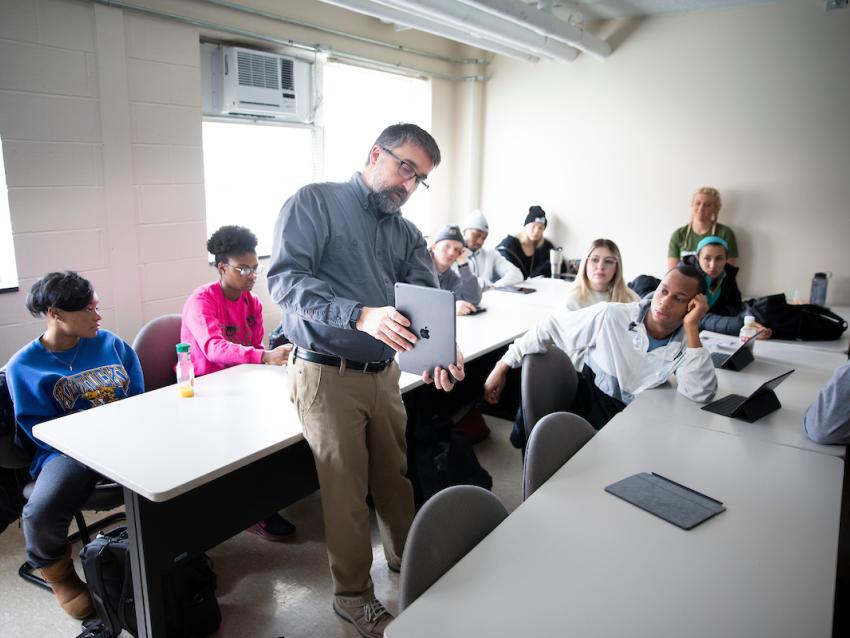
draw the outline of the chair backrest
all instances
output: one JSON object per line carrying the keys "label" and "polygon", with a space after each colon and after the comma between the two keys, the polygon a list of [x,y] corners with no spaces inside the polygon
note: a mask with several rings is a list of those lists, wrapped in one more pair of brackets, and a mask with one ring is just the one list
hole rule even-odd
{"label": "chair backrest", "polygon": [[548,479],[594,436],[595,430],[585,419],[575,414],[564,412],[557,412],[546,416],[537,423],[528,440],[524,461],[523,480],[523,501],[527,498]]}
{"label": "chair backrest", "polygon": [[17,432],[17,427],[14,412],[14,407],[6,378],[6,369],[4,365],[0,370],[0,468],[15,470],[29,467],[33,458],[22,445]]}
{"label": "chair backrest", "polygon": [[169,314],[160,316],[145,324],[134,340],[133,347],[139,357],[145,381],[145,391],[150,391],[175,383],[175,375],[174,370],[177,360],[175,345],[180,342],[181,318],[180,314]]}
{"label": "chair backrest", "polygon": [[522,362],[521,387],[521,400],[526,439],[528,439],[536,423],[545,416],[554,412],[568,411],[574,403],[578,384],[578,376],[570,358],[565,352],[551,344],[546,352],[524,355]]}
{"label": "chair backrest", "polygon": [[402,561],[399,592],[399,604],[401,611],[407,607],[483,539],[507,517],[508,513],[498,497],[478,486],[459,485],[444,489],[427,501],[417,514],[410,529]]}

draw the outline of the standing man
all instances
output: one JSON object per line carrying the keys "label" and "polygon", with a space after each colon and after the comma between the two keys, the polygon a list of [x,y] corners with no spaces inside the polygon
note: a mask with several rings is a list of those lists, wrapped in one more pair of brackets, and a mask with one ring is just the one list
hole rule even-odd
{"label": "standing man", "polygon": [[[401,217],[400,208],[420,184],[427,189],[426,178],[440,162],[440,150],[431,135],[414,124],[396,124],[384,130],[372,146],[365,167],[346,183],[311,184],[299,190],[284,205],[277,220],[268,281],[271,296],[283,309],[284,332],[294,344],[291,393],[308,443],[314,455],[321,489],[327,548],[334,587],[333,611],[365,637],[381,637],[392,617],[374,595],[370,571],[372,560],[367,493],[371,490],[389,568],[397,572],[414,510],[412,488],[406,477],[406,415],[399,389],[400,370],[393,360],[395,353],[411,349],[416,341],[408,319],[393,308],[395,281],[437,287],[437,281],[423,236],[413,223]],[[457,366],[422,373],[424,380],[447,392],[465,375],[460,353]]]}
{"label": "standing man", "polygon": [[522,282],[524,278],[521,271],[495,249],[487,249],[483,247],[485,241],[489,233],[489,225],[486,219],[480,211],[476,209],[472,212],[463,225],[463,234],[468,252],[468,261],[470,269],[477,278],[482,291],[488,288],[514,285]]}

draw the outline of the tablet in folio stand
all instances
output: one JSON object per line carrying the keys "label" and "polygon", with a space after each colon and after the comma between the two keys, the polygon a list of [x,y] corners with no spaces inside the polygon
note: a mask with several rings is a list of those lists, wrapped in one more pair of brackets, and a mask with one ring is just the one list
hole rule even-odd
{"label": "tablet in folio stand", "polygon": [[412,350],[399,353],[398,362],[402,371],[420,375],[425,371],[433,372],[435,366],[448,370],[449,364],[456,364],[456,319],[454,294],[450,291],[401,283],[395,283],[395,308],[411,321],[410,331],[416,335],[418,339]]}
{"label": "tablet in folio stand", "polygon": [[753,393],[746,397],[735,394],[728,395],[702,407],[701,409],[724,416],[740,419],[752,423],[764,416],[780,408],[781,405],[774,391],[776,387],[794,371],[793,369],[767,381],[757,388]]}
{"label": "tablet in folio stand", "polygon": [[685,530],[689,530],[725,510],[723,503],[654,473],[639,473],[605,487],[606,491]]}

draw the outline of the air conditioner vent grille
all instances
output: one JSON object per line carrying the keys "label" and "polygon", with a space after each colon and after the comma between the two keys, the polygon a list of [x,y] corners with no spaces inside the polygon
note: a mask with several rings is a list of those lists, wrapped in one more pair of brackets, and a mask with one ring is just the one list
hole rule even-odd
{"label": "air conditioner vent grille", "polygon": [[294,80],[294,60],[281,59],[281,89],[285,91],[295,91]]}
{"label": "air conditioner vent grille", "polygon": [[277,73],[277,61],[275,57],[241,51],[237,51],[238,78],[239,85],[271,89],[280,89]]}

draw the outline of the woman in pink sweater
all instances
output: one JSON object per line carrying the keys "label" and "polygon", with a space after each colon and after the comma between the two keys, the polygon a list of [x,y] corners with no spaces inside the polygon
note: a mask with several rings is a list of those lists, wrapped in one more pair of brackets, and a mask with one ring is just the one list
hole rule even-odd
{"label": "woman in pink sweater", "polygon": [[[212,235],[207,243],[207,249],[214,257],[219,279],[196,289],[185,302],[182,313],[181,340],[189,344],[195,375],[200,376],[242,363],[285,365],[292,347],[290,343],[267,351],[263,343],[264,331],[261,301],[251,291],[261,270],[256,253],[257,238],[249,229],[237,226],[223,226]],[[252,526],[248,530],[270,540],[279,541],[295,532],[294,525],[276,513]]]}

